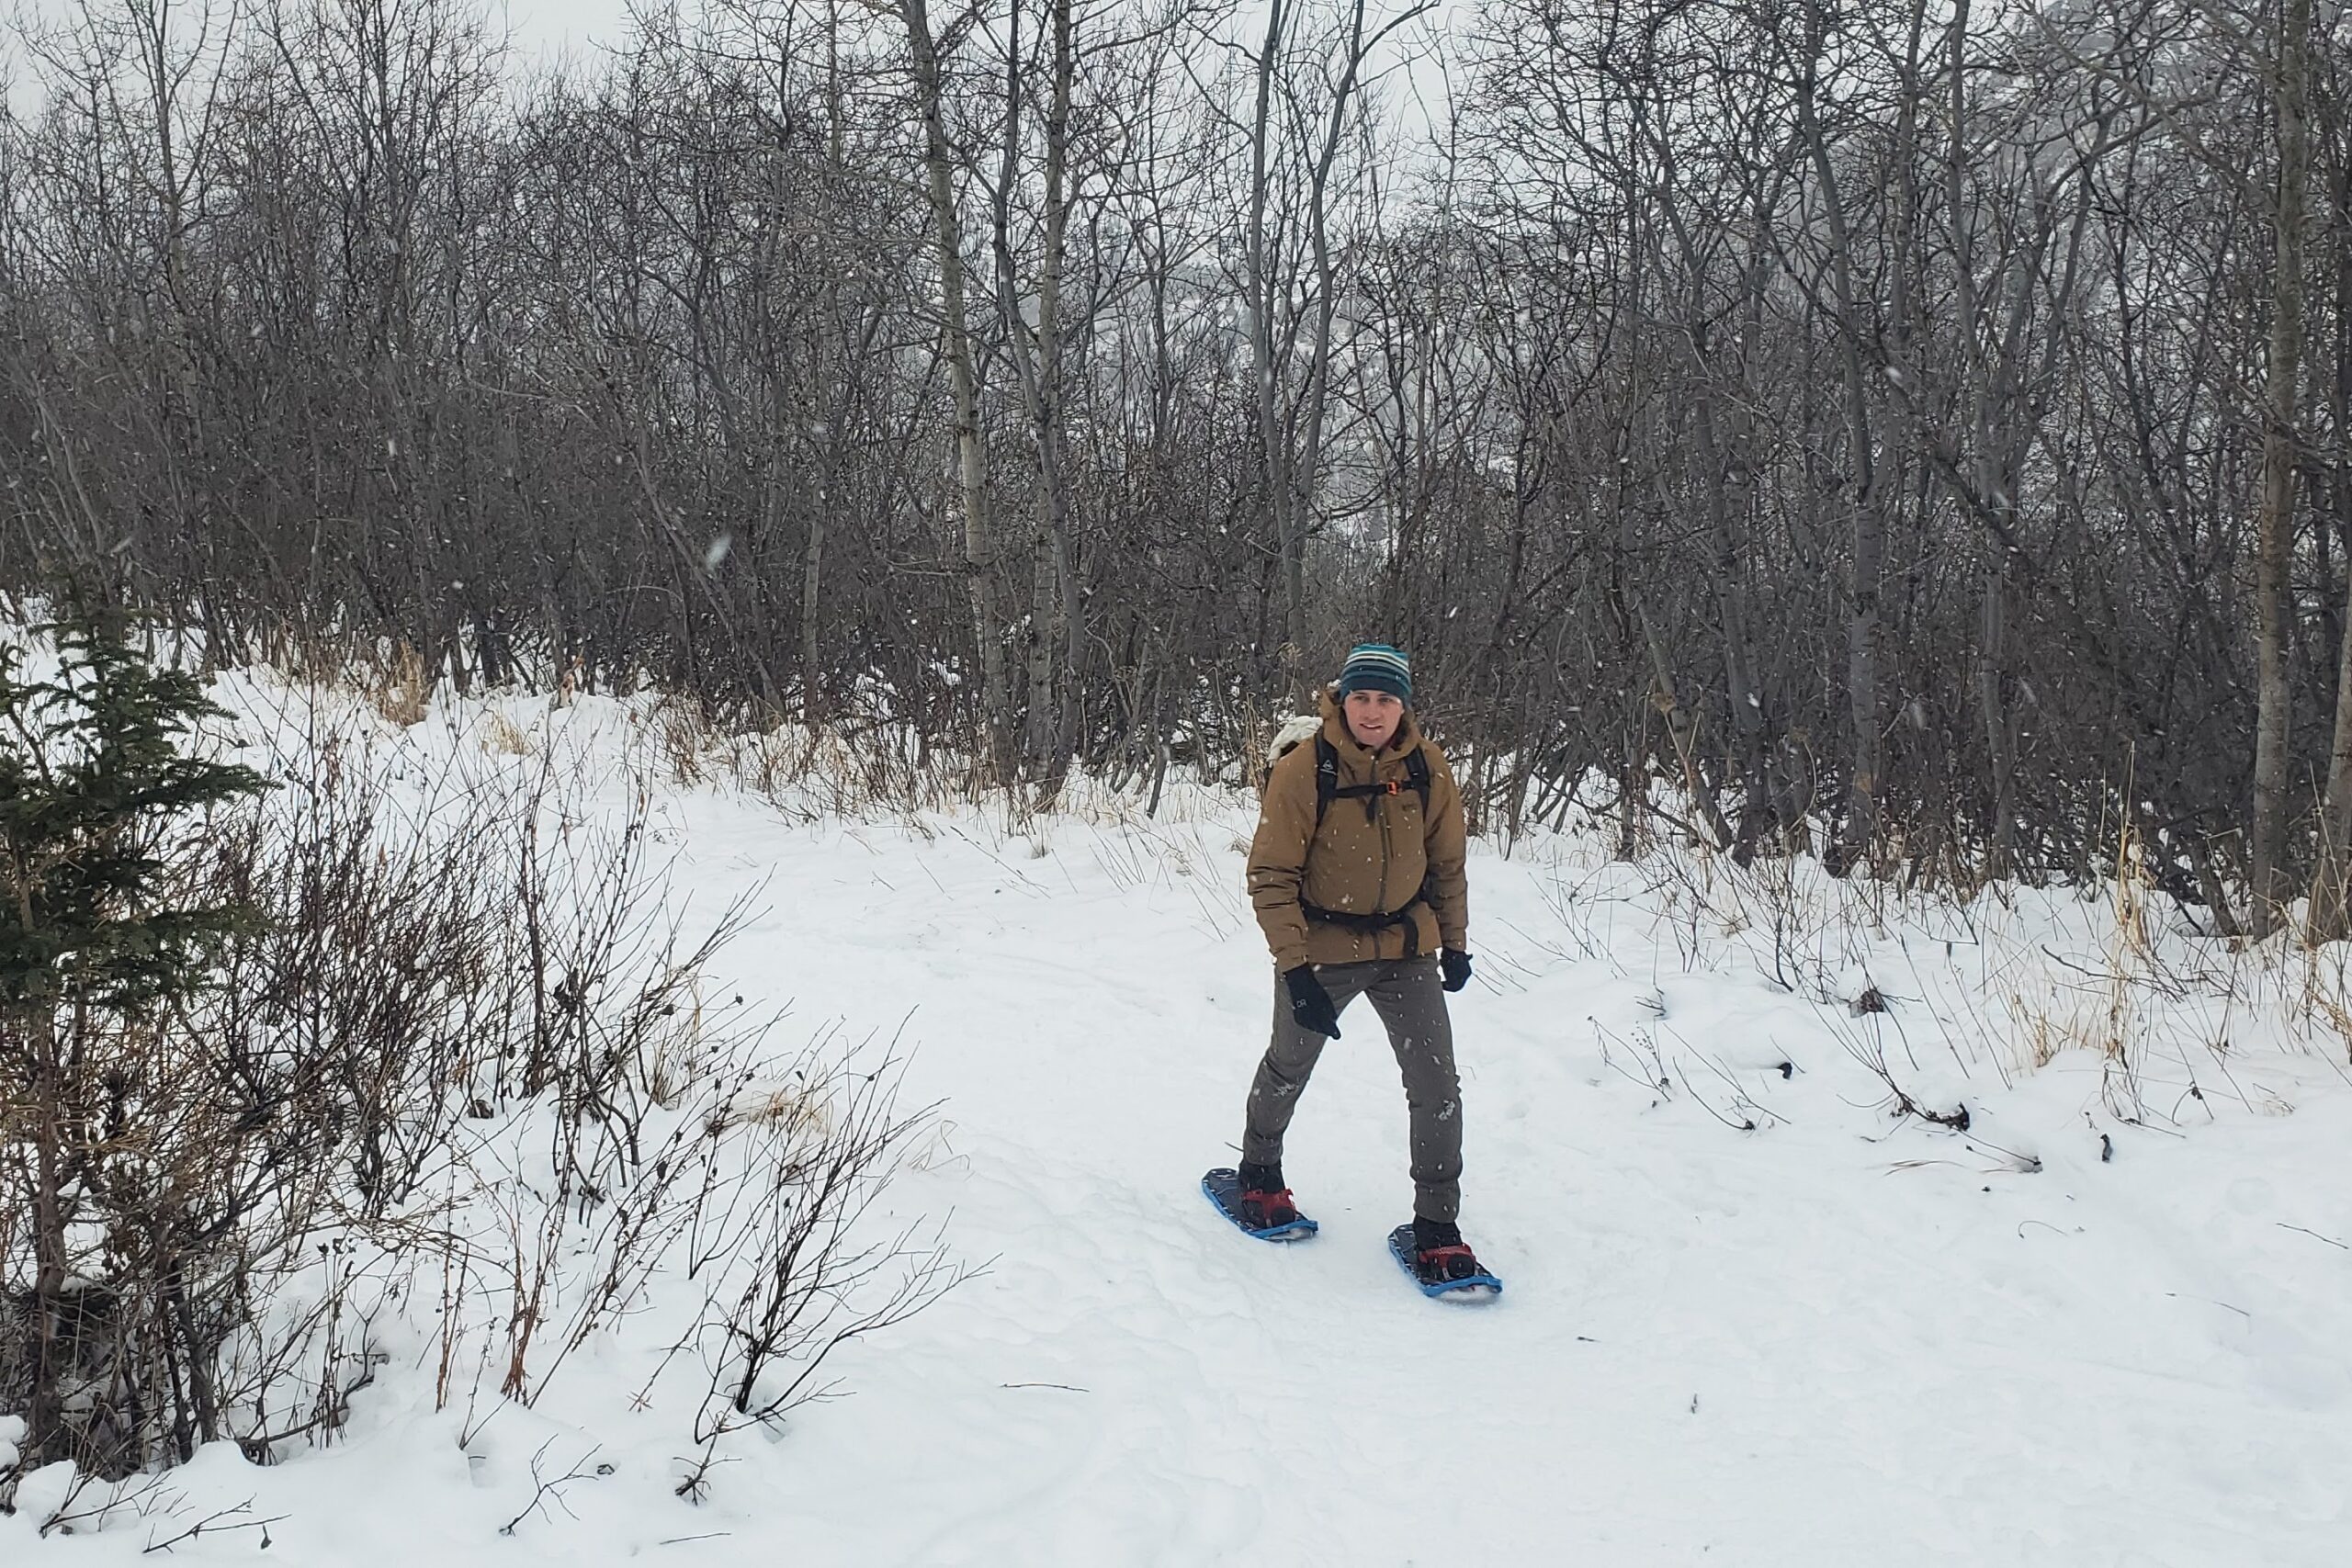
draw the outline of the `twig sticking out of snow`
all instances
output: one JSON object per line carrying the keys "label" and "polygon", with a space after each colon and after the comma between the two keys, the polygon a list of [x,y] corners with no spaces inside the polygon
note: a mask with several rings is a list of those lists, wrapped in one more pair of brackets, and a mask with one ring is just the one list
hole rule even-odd
{"label": "twig sticking out of snow", "polygon": [[568,1516],[571,1512],[562,1500],[561,1488],[582,1479],[611,1474],[613,1467],[608,1464],[596,1466],[594,1470],[583,1469],[600,1450],[600,1445],[593,1446],[569,1467],[564,1475],[550,1477],[545,1474],[543,1461],[556,1439],[550,1438],[533,1454],[531,1469],[535,1488],[533,1497],[524,1509],[500,1528],[498,1534],[511,1538],[523,1521],[536,1513],[541,1513],[549,1502],[563,1507]]}
{"label": "twig sticking out of snow", "polygon": [[265,1551],[272,1544],[267,1526],[282,1521],[289,1516],[278,1516],[252,1519],[237,1517],[250,1512],[254,1501],[250,1497],[243,1502],[207,1516],[170,1537],[152,1541],[142,1549],[142,1554],[170,1551],[180,1543],[197,1539],[208,1533],[221,1534],[235,1530],[258,1529],[261,1533],[257,1545]]}

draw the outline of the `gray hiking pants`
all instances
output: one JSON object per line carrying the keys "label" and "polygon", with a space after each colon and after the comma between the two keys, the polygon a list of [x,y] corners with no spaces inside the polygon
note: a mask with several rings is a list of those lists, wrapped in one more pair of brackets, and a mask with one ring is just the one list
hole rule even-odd
{"label": "gray hiking pants", "polygon": [[[1438,960],[1429,957],[1315,966],[1317,975],[1340,1013],[1359,995],[1367,997],[1385,1027],[1402,1076],[1410,1115],[1411,1175],[1416,1188],[1415,1214],[1434,1221],[1453,1221],[1458,1217],[1462,1149],[1459,1085],[1449,1018]],[[1272,1037],[1250,1090],[1242,1158],[1247,1164],[1279,1164],[1283,1138],[1299,1099],[1327,1042],[1294,1021],[1286,989],[1277,976]]]}

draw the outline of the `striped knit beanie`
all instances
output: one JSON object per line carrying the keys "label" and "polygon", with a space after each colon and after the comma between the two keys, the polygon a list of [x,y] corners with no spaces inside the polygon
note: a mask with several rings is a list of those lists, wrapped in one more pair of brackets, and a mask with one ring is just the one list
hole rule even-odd
{"label": "striped knit beanie", "polygon": [[1356,646],[1350,653],[1337,684],[1337,694],[1342,700],[1353,691],[1374,691],[1389,693],[1409,705],[1412,699],[1410,668],[1406,655],[1397,649],[1385,644],[1366,643]]}

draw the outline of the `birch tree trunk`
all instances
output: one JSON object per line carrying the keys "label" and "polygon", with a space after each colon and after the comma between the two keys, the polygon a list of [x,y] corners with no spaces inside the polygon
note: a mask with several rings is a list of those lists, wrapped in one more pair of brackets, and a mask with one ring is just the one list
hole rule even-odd
{"label": "birch tree trunk", "polygon": [[2275,284],[2267,347],[2262,493],[2256,543],[2257,708],[2251,839],[2250,934],[2259,942],[2276,928],[2285,896],[2284,866],[2291,715],[2291,608],[2289,598],[2293,536],[2296,429],[2304,326],[2304,225],[2309,160],[2308,78],[2312,0],[2286,0],[2277,51],[2276,113],[2278,164],[2273,219]]}
{"label": "birch tree trunk", "polygon": [[1250,302],[1254,401],[1261,452],[1265,502],[1271,513],[1279,554],[1283,597],[1283,666],[1295,696],[1304,690],[1299,677],[1305,639],[1303,555],[1305,528],[1295,509],[1287,428],[1279,416],[1274,337],[1277,292],[1286,290],[1268,253],[1275,84],[1288,17],[1286,0],[1271,0],[1265,38],[1255,63],[1255,108],[1251,125],[1251,170],[1249,200],[1247,276]]}
{"label": "birch tree trunk", "polygon": [[1796,85],[1797,131],[1805,142],[1818,183],[1828,235],[1830,269],[1841,382],[1845,392],[1848,458],[1853,499],[1850,518],[1852,556],[1848,588],[1848,679],[1851,742],[1847,822],[1836,847],[1834,867],[1840,874],[1868,852],[1878,833],[1881,787],[1881,588],[1885,546],[1880,466],[1876,459],[1852,269],[1853,243],[1844,202],[1817,112],[1818,74],[1829,23],[1819,0],[1810,10],[1806,52]]}
{"label": "birch tree trunk", "polygon": [[[1029,326],[1011,234],[1012,198],[1019,175],[1025,68],[1020,39],[1020,0],[1014,0],[1008,22],[1005,128],[995,206],[994,242],[1001,310],[1038,467],[1044,554],[1034,588],[1027,750],[1050,779],[1059,779],[1074,753],[1080,719],[1084,612],[1075,535],[1075,504],[1068,472],[1062,429],[1062,287],[1070,203],[1068,175],[1069,129],[1075,64],[1075,28],[1070,0],[1052,0],[1050,97],[1046,118],[1044,251],[1036,291],[1036,325]],[[1062,675],[1057,696],[1051,673],[1058,652]]]}
{"label": "birch tree trunk", "polygon": [[993,601],[993,541],[987,485],[987,462],[979,420],[976,367],[966,312],[961,231],[942,101],[942,73],[926,0],[901,0],[901,14],[908,33],[915,88],[923,122],[928,195],[936,228],[939,276],[965,527],[965,570],[982,682],[981,720],[987,734],[985,754],[996,783],[1013,777],[1006,661]]}
{"label": "birch tree trunk", "polygon": [[[2352,934],[2352,549],[2346,549],[2346,605],[2338,656],[2335,718],[2311,907],[2311,940],[2335,941]],[[2345,106],[2332,103],[2331,141],[2334,148],[2329,209],[2333,234],[2335,333],[2334,372],[2329,393],[2330,422],[2336,437],[2331,523],[2339,539],[2352,545],[2352,127],[2346,124]]]}

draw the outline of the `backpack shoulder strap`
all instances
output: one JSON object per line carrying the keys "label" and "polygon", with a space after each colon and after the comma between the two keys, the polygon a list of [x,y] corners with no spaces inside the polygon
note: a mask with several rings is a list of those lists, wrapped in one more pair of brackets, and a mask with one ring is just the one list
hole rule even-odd
{"label": "backpack shoulder strap", "polygon": [[1420,796],[1424,818],[1428,815],[1431,793],[1431,771],[1426,755],[1426,741],[1417,745],[1405,760],[1409,783]]}
{"label": "backpack shoulder strap", "polygon": [[[1332,800],[1343,795],[1366,798],[1368,814],[1373,808],[1371,798],[1393,791],[1393,784],[1385,787],[1378,784],[1341,786],[1339,782],[1339,755],[1328,739],[1318,732],[1315,738],[1317,794],[1316,826],[1318,829]],[[1404,761],[1409,785],[1419,795],[1424,819],[1429,813],[1433,774],[1427,755],[1425,741],[1405,755]]]}

